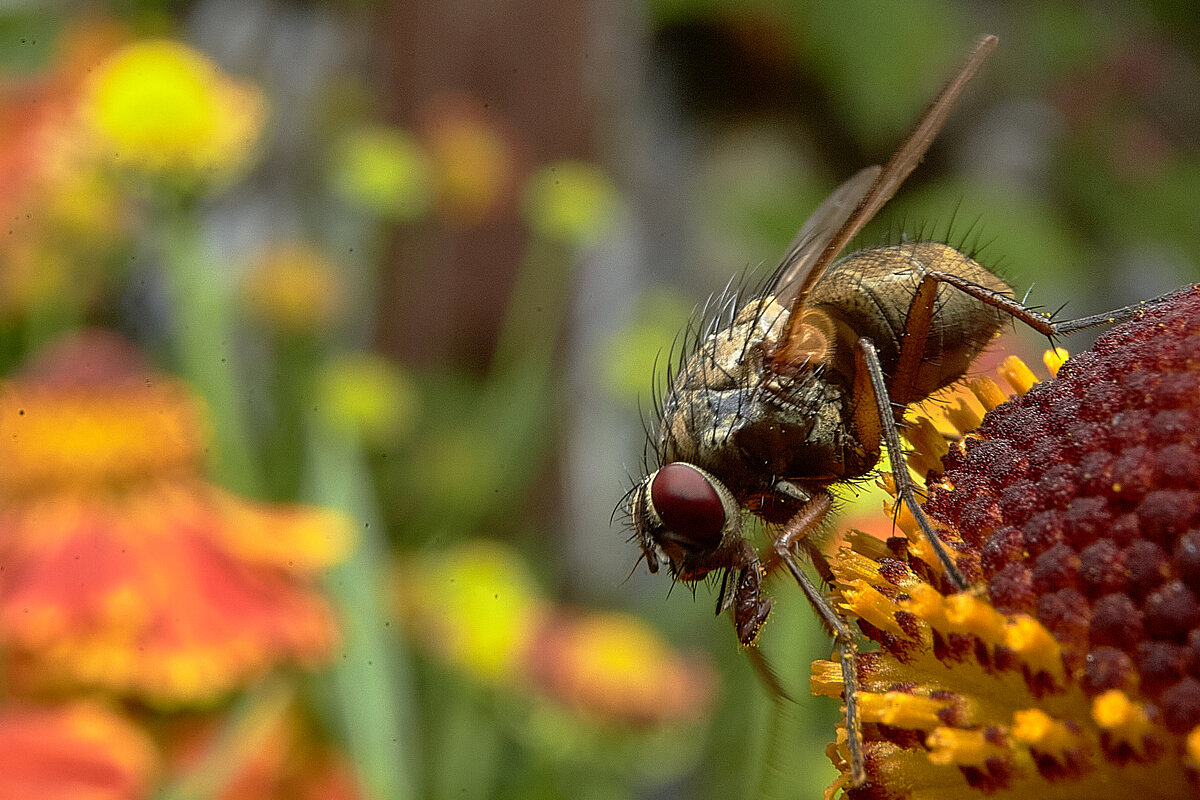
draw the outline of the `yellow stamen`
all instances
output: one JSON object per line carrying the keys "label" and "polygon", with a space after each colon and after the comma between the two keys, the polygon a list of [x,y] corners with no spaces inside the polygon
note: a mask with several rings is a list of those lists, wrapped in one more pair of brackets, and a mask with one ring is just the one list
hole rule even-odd
{"label": "yellow stamen", "polygon": [[955,708],[955,701],[943,698],[939,699],[919,696],[897,691],[878,694],[868,693],[858,693],[858,710],[863,722],[871,722],[917,730],[932,730],[942,725],[942,720],[939,715]]}
{"label": "yellow stamen", "polygon": [[1025,395],[1033,386],[1039,382],[1037,378],[1024,362],[1015,356],[1009,356],[1003,361],[1001,366],[998,370],[1000,374],[1018,394]]}
{"label": "yellow stamen", "polygon": [[1092,716],[1098,727],[1107,732],[1116,740],[1127,743],[1135,752],[1144,752],[1146,738],[1153,735],[1154,726],[1142,705],[1132,702],[1124,692],[1113,688],[1097,696],[1092,702]]}
{"label": "yellow stamen", "polygon": [[1037,750],[1054,756],[1062,761],[1068,752],[1077,751],[1088,744],[1078,730],[1073,730],[1061,721],[1055,719],[1040,709],[1033,708],[1014,711],[1011,733],[1014,739]]}
{"label": "yellow stamen", "polygon": [[1059,347],[1043,352],[1043,362],[1047,369],[1051,375],[1057,377],[1058,371],[1069,357],[1068,351]]}
{"label": "yellow stamen", "polygon": [[1008,398],[1005,392],[993,381],[988,377],[967,380],[967,385],[986,411],[990,411],[1005,402]]}
{"label": "yellow stamen", "polygon": [[1009,750],[1001,745],[988,741],[983,730],[963,730],[944,727],[939,727],[930,733],[925,741],[929,751],[929,761],[938,765],[982,766],[990,759],[999,759],[1009,755]]}

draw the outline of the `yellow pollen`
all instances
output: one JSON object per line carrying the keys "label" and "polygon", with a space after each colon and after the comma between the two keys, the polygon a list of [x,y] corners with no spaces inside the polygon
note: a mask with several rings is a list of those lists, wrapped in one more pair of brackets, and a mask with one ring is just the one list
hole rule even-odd
{"label": "yellow pollen", "polygon": [[966,594],[945,596],[943,613],[949,630],[957,633],[974,634],[984,641],[993,645],[1002,643],[1005,638],[1005,632],[1007,627],[1005,618],[990,605],[976,597]]}
{"label": "yellow pollen", "polygon": [[[961,434],[977,429],[982,422],[982,416],[970,405],[960,398],[946,411],[946,415],[951,423]],[[943,440],[942,444],[946,448],[941,454],[943,457],[948,449],[948,444]]]}
{"label": "yellow pollen", "polygon": [[1065,678],[1065,669],[1062,663],[1060,646],[1050,633],[1035,618],[1022,614],[1014,615],[1012,623],[1007,626],[1005,638],[1007,647],[1028,664],[1034,673],[1045,672],[1061,684]]}
{"label": "yellow pollen", "polygon": [[843,602],[855,614],[880,629],[904,638],[909,637],[895,620],[894,614],[895,604],[868,582],[860,580],[847,581],[842,590]]}
{"label": "yellow pollen", "polygon": [[923,477],[931,471],[941,471],[941,459],[949,450],[948,442],[927,417],[923,416],[914,421],[909,420],[903,436],[912,446],[906,457],[907,465],[918,475]]}
{"label": "yellow pollen", "polygon": [[1190,731],[1186,739],[1186,757],[1189,764],[1194,768],[1200,768],[1200,725]]}
{"label": "yellow pollen", "polygon": [[[1126,743],[1137,752],[1143,752],[1145,738],[1153,733],[1154,727],[1142,705],[1132,702],[1124,692],[1115,689],[1103,692],[1094,699],[1092,705],[1092,717],[1099,728],[1106,731],[1115,738]],[[1189,735],[1189,747],[1192,739]]]}
{"label": "yellow pollen", "polygon": [[[812,696],[819,696],[840,698],[844,690],[843,676],[840,663],[824,660],[814,660],[811,666],[810,689]],[[859,698],[863,697],[863,693],[859,693]]]}
{"label": "yellow pollen", "polygon": [[1082,736],[1060,721],[1056,720],[1040,709],[1034,708],[1014,711],[1011,732],[1013,738],[1039,751],[1061,757],[1070,750],[1078,749],[1085,744]]}

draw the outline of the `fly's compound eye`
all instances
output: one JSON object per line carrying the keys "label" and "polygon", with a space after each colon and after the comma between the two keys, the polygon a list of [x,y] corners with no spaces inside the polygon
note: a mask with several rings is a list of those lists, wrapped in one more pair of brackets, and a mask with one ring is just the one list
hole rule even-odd
{"label": "fly's compound eye", "polygon": [[677,545],[692,551],[710,551],[716,549],[721,541],[726,522],[725,504],[711,477],[697,468],[685,463],[678,462],[665,465],[650,480],[649,493],[653,509]]}

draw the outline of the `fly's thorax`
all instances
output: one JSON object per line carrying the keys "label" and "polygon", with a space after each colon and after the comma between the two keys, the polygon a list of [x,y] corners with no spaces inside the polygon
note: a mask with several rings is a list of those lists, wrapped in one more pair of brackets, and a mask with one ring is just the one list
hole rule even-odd
{"label": "fly's thorax", "polygon": [[[931,272],[951,273],[987,290],[1011,297],[1011,288],[972,258],[943,243],[922,242],[873,248],[855,252],[835,263],[813,288],[805,307],[828,316],[834,325],[836,343],[826,363],[849,379],[854,371],[854,349],[859,338],[866,337],[875,345],[885,375],[892,375],[899,360],[902,338],[911,304],[924,277]],[[1007,315],[944,281],[938,284],[931,323],[911,396],[891,398],[893,402],[904,404],[915,402],[962,377],[977,356],[1001,329]]]}
{"label": "fly's thorax", "polygon": [[745,304],[729,323],[702,339],[675,379],[664,402],[657,451],[659,464],[681,461],[700,465],[717,473],[721,470],[719,453],[737,429],[754,393],[763,379],[767,359],[786,323],[788,310],[776,303],[772,297],[763,297]]}

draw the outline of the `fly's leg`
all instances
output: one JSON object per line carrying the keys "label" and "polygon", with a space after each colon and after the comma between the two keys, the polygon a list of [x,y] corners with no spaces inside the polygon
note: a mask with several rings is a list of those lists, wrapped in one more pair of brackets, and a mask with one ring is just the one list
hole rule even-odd
{"label": "fly's leg", "polygon": [[[799,543],[811,551],[815,550],[808,541],[808,534],[826,516],[832,505],[831,497],[823,491],[801,508],[784,527],[774,544],[775,555],[786,567],[803,591],[824,626],[832,635],[838,650],[843,678],[847,733],[851,767],[851,786],[858,787],[865,783],[866,777],[862,732],[857,708],[858,676],[856,663],[857,641],[847,622],[801,568],[793,548]],[[828,570],[821,557],[821,566]]]}
{"label": "fly's leg", "polygon": [[1071,320],[1056,321],[1044,314],[1029,308],[1022,303],[998,292],[971,282],[955,274],[941,271],[929,271],[924,277],[921,285],[922,289],[927,282],[946,282],[983,303],[994,307],[1017,319],[1039,333],[1051,338],[1068,334],[1094,327],[1127,321],[1158,304],[1193,290],[1195,286],[1187,286],[1149,300],[1142,301],[1107,312]]}
{"label": "fly's leg", "polygon": [[[891,395],[901,399],[912,397],[916,380],[932,325],[938,285],[938,281],[926,275],[918,286],[907,312],[898,360],[891,382]],[[894,405],[892,413],[897,422],[901,421],[905,410],[903,405]]]}
{"label": "fly's leg", "polygon": [[[907,467],[892,404],[876,349],[871,339],[859,338],[856,356],[858,363],[857,375],[864,376],[874,399],[874,421],[868,429],[873,433],[877,429],[888,451],[897,497],[911,512],[926,539],[930,543],[950,582],[958,592],[967,588],[967,581],[921,507],[917,495],[916,489]],[[903,349],[916,348],[924,349],[924,342],[906,338]],[[870,416],[870,409],[864,406],[862,411],[856,411],[856,421]]]}

